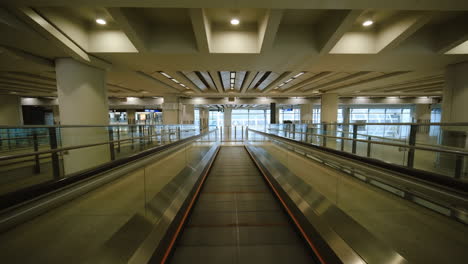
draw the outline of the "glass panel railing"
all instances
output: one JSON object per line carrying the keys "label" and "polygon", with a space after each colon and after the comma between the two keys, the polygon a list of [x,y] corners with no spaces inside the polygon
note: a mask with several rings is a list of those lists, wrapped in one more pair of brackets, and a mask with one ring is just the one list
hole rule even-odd
{"label": "glass panel railing", "polygon": [[[427,190],[419,189],[422,184],[407,185],[407,180],[393,182],[390,180],[398,177],[389,176],[389,172],[370,168],[364,163],[348,161],[335,155],[312,148],[306,145],[283,139],[283,131],[280,138],[272,136],[273,132],[261,133],[249,129],[247,147],[258,154],[259,159],[266,170],[286,192],[291,191],[294,195],[292,199],[302,199],[297,206],[310,213],[312,210],[322,221],[316,221],[318,228],[326,224],[354,249],[359,255],[371,262],[365,255],[379,254],[378,241],[391,247],[410,263],[464,263],[468,257],[466,235],[468,231],[466,225],[466,197],[434,189],[432,185]],[[338,212],[342,212],[347,216],[353,220],[349,222]],[[405,262],[401,259],[392,258],[390,262]],[[370,156],[374,156],[374,152],[383,150],[373,149]],[[325,236],[330,237],[332,232],[327,231]],[[367,236],[368,231],[373,238]],[[332,145],[327,141],[327,146]]]}
{"label": "glass panel railing", "polygon": [[[33,221],[28,221],[5,228],[5,218],[0,218],[0,258],[6,263],[66,263],[73,259],[72,263],[148,263],[159,243],[164,242],[164,234],[174,232],[170,228],[176,214],[181,208],[216,152],[217,142],[212,140],[215,132],[196,139],[187,141],[138,160],[118,169],[106,172],[97,177],[56,194],[51,194],[53,200],[58,200],[62,203],[38,214]],[[89,188],[84,195],[76,194],[73,199],[67,197],[84,188]],[[177,140],[174,135],[167,135],[173,140]],[[193,132],[183,132],[188,136]],[[158,129],[157,134],[159,139],[160,132]],[[175,129],[180,126],[170,126]]]}
{"label": "glass panel railing", "polygon": [[113,125],[109,126],[55,126],[41,127],[37,126],[23,127],[0,127],[1,142],[0,163],[0,196],[5,194],[36,185],[69,177],[81,172],[104,164],[131,156],[148,149],[185,139],[200,134],[199,127],[192,125]]}
{"label": "glass panel railing", "polygon": [[430,123],[415,124],[411,123],[392,123],[360,124],[354,123],[348,124],[338,123],[336,124],[272,124],[266,129],[256,130],[295,140],[350,153],[363,157],[367,157],[406,167],[418,169],[458,179],[468,180],[468,146],[467,142],[468,124],[452,124]]}

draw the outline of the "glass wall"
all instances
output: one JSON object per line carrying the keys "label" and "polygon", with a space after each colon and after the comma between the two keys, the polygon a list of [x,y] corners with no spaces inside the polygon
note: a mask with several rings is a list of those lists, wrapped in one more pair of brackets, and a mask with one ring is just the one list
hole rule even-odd
{"label": "glass wall", "polygon": [[216,110],[214,111],[209,111],[209,126],[224,126],[224,112],[223,112]]}
{"label": "glass wall", "polygon": [[264,127],[270,123],[270,110],[258,109],[232,109],[231,124],[233,126],[239,126],[260,127]]}
{"label": "glass wall", "polygon": [[300,117],[300,106],[298,105],[294,106],[293,106],[286,108],[280,108],[279,113],[279,123],[284,123],[285,121],[289,121],[293,123],[300,123],[301,118]]}
{"label": "glass wall", "polygon": [[194,125],[198,127],[200,127],[200,111],[199,109],[195,109],[194,112]]}
{"label": "glass wall", "polygon": [[321,110],[318,106],[318,108],[313,108],[312,119],[312,123],[320,123],[321,119],[320,114],[321,116]]}
{"label": "glass wall", "polygon": [[[408,106],[403,106],[396,108],[350,108],[350,123],[407,123],[412,122],[411,113],[412,109]],[[372,126],[363,126],[359,128],[359,132],[363,134],[383,137],[398,138],[406,138],[409,132],[409,126],[376,125]]]}

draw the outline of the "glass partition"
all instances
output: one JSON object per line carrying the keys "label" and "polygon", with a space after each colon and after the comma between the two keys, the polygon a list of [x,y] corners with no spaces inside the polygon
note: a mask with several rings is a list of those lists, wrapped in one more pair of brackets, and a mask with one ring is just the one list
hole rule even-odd
{"label": "glass partition", "polygon": [[[174,212],[178,212],[216,151],[216,142],[211,140],[208,134],[198,139],[181,144],[132,163],[126,165],[123,172],[114,171],[101,175],[98,181],[89,180],[86,186],[94,186],[90,190],[36,217],[32,221],[28,221],[0,233],[0,257],[6,263],[69,263],[73,258],[72,263],[127,263],[136,257],[149,259],[153,252],[150,248],[155,249],[162,236],[168,230],[174,216]],[[141,254],[140,248],[145,248],[147,254]],[[151,243],[147,243],[147,238]]]}
{"label": "glass partition", "polygon": [[[376,172],[369,172],[362,168],[367,166],[358,167],[352,166],[340,159],[334,159],[332,155],[304,146],[249,130],[247,145],[252,152],[259,153],[259,159],[264,167],[286,192],[294,192],[296,198],[301,197],[300,208],[310,208],[335,232],[362,256],[378,241],[390,246],[399,253],[410,263],[464,263],[468,256],[466,249],[468,245],[466,240],[467,228],[465,224],[455,220],[450,210],[435,203],[406,193],[406,189],[397,189],[381,181],[375,176]],[[354,221],[346,222],[336,208]],[[374,240],[367,240],[366,232],[370,233]],[[280,134],[283,138],[282,131],[273,133],[270,129],[271,134]],[[362,245],[365,245],[364,252],[360,251]],[[320,130],[316,134],[321,134],[320,128],[313,127]],[[289,129],[284,125],[281,129]],[[332,232],[327,230],[327,236]],[[391,152],[386,156],[392,156]]]}
{"label": "glass partition", "polygon": [[112,125],[110,126],[59,126],[37,127],[0,127],[0,171],[2,176],[0,180],[0,195],[12,192],[39,184],[57,180],[67,177],[72,177],[78,173],[104,164],[113,161],[121,159],[155,147],[161,146],[200,134],[199,128],[194,125]]}
{"label": "glass partition", "polygon": [[[412,168],[423,170],[458,179],[468,180],[468,147],[467,142],[468,124],[461,124],[453,125],[434,123],[354,123],[347,124],[342,123],[334,124],[272,124],[265,130],[258,130],[295,140],[354,154]],[[401,113],[398,118],[408,118],[408,111],[402,108],[397,111],[384,111],[379,110],[371,111],[365,110],[366,115],[372,112],[374,120],[387,116],[395,118],[395,112]],[[361,109],[355,109],[355,118],[361,118]]]}

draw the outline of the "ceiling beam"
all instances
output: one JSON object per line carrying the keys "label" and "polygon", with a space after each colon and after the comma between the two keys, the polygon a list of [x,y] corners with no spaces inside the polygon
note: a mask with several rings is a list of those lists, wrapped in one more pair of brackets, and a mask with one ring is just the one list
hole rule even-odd
{"label": "ceiling beam", "polygon": [[139,52],[144,52],[148,50],[148,44],[150,40],[151,36],[151,32],[148,28],[147,23],[137,14],[132,10],[127,9],[123,8],[108,8],[107,11],[118,24],[123,31],[131,42]]}
{"label": "ceiling beam", "polygon": [[165,72],[174,78],[178,80],[182,83],[186,85],[187,87],[193,91],[198,94],[202,93],[202,91],[189,79],[181,72],[179,71],[173,71],[167,70]]}
{"label": "ceiling beam", "polygon": [[448,22],[441,25],[435,30],[431,31],[434,32],[432,37],[434,42],[433,46],[436,53],[440,54],[444,54],[454,48],[468,40],[468,30],[466,25],[468,25],[468,16],[462,15]]}
{"label": "ceiling beam", "polygon": [[214,83],[216,90],[220,93],[222,93],[224,90],[224,88],[219,76],[218,72],[216,71],[208,71],[209,74],[211,78]]}
{"label": "ceiling beam", "polygon": [[288,71],[283,73],[277,78],[266,87],[266,88],[261,91],[262,93],[266,93],[277,87],[284,79],[288,79],[298,73]]}
{"label": "ceiling beam", "polygon": [[262,93],[269,85],[280,77],[280,74],[277,73],[272,71],[268,76],[267,78],[263,80],[258,87],[258,88]]}
{"label": "ceiling beam", "polygon": [[44,37],[50,41],[59,48],[65,51],[68,55],[77,60],[100,68],[110,68],[111,64],[107,62],[89,54],[83,50],[57,28],[49,22],[38,13],[34,9],[26,7],[22,7],[17,10],[17,14],[28,24],[32,27]]}
{"label": "ceiling beam", "polygon": [[328,77],[333,74],[333,72],[325,71],[326,72],[321,72],[309,78],[308,78],[301,82],[286,89],[282,90],[283,93],[290,93],[295,91],[303,87],[311,84],[318,81]]}
{"label": "ceiling beam", "polygon": [[23,85],[32,85],[49,89],[56,90],[56,86],[55,84],[51,84],[34,81],[28,80],[19,79],[14,77],[0,76],[0,80],[2,81],[6,81]]}
{"label": "ceiling beam", "polygon": [[251,71],[247,71],[241,89],[241,94],[247,93],[246,92],[252,81],[255,77],[256,76],[256,72]]}
{"label": "ceiling beam", "polygon": [[340,39],[345,33],[351,29],[354,23],[359,16],[364,11],[360,10],[336,10],[331,12],[331,14],[325,18],[321,19],[321,22],[317,25],[315,29],[316,35],[316,46],[318,51],[321,55],[329,53],[333,47],[337,44]]}
{"label": "ceiling beam", "polygon": [[409,80],[413,76],[417,76],[422,73],[414,74],[416,75],[411,74],[405,77],[400,76],[406,74],[410,73],[412,72],[404,71],[399,72],[394,72],[379,76],[359,81],[330,89],[328,91],[338,92],[342,93],[347,92],[351,92],[356,90],[365,91],[375,89],[375,83],[384,82],[388,83],[389,82],[396,82],[404,80]]}
{"label": "ceiling beam", "polygon": [[234,88],[239,91],[241,90],[243,82],[244,82],[246,75],[247,72],[245,71],[236,71],[236,75]]}
{"label": "ceiling beam", "polygon": [[394,48],[400,44],[419,29],[430,21],[432,14],[425,12],[422,13],[414,14],[396,18],[395,20],[390,23],[379,30],[376,35],[375,49],[375,53],[384,52]]}
{"label": "ceiling beam", "polygon": [[34,91],[49,92],[56,92],[56,90],[48,88],[34,86],[34,85],[19,84],[17,83],[4,81],[0,81],[0,87],[13,87],[21,89]]}
{"label": "ceiling beam", "polygon": [[[303,88],[304,93],[306,91],[316,91],[322,88],[323,88],[346,81],[361,77],[370,73],[372,72],[366,71],[360,71],[362,72],[353,73],[341,78],[330,81],[320,85],[304,89]],[[326,90],[327,93],[330,90]]]}
{"label": "ceiling beam", "polygon": [[158,79],[152,76],[141,71],[135,71],[136,75],[137,75],[153,82],[166,88],[168,88],[175,91],[180,92],[182,91],[178,89],[165,83]]}
{"label": "ceiling beam", "polygon": [[51,78],[44,76],[34,74],[25,72],[0,72],[0,76],[4,76],[18,78],[18,77],[25,80],[35,81],[39,81],[44,82],[51,84],[56,85],[56,80],[55,78]]}
{"label": "ceiling beam", "polygon": [[277,9],[269,9],[259,24],[259,48],[260,52],[264,52],[271,49],[273,47],[273,43],[276,37],[276,34],[278,30],[281,20],[283,14],[283,10]]}
{"label": "ceiling beam", "polygon": [[183,74],[197,87],[200,91],[204,92],[208,92],[209,90],[207,86],[201,81],[195,73],[194,71],[182,71]]}
{"label": "ceiling beam", "polygon": [[0,53],[4,53],[13,58],[21,60],[25,60],[34,64],[44,67],[48,70],[55,70],[55,66],[53,61],[45,58],[28,53],[14,48],[3,46],[0,45]]}
{"label": "ceiling beam", "polygon": [[203,8],[190,8],[190,16],[198,50],[202,53],[209,53],[209,37],[211,33],[211,27],[204,11]]}

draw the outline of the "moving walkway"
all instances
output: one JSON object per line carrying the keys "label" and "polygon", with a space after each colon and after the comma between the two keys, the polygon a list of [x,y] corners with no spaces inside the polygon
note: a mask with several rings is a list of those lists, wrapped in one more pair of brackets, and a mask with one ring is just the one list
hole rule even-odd
{"label": "moving walkway", "polygon": [[[147,144],[137,152],[36,187],[36,197],[10,195],[2,204],[0,219],[0,258],[7,263],[212,263],[307,263],[439,263],[442,259],[450,263],[462,263],[466,260],[467,228],[462,216],[455,217],[430,209],[434,200],[423,200],[427,196],[464,211],[467,199],[463,187],[456,189],[428,187],[401,173],[376,168],[374,164],[353,160],[308,144],[268,133],[249,129],[243,136],[243,145],[220,144],[217,129],[167,140],[156,133],[146,135],[158,140],[159,144]],[[413,197],[399,196],[401,191],[393,186],[401,187]],[[54,152],[66,151],[70,151],[71,147],[64,149],[57,148]],[[102,143],[96,143],[86,147],[91,148]],[[414,237],[425,243],[415,243]]]}

